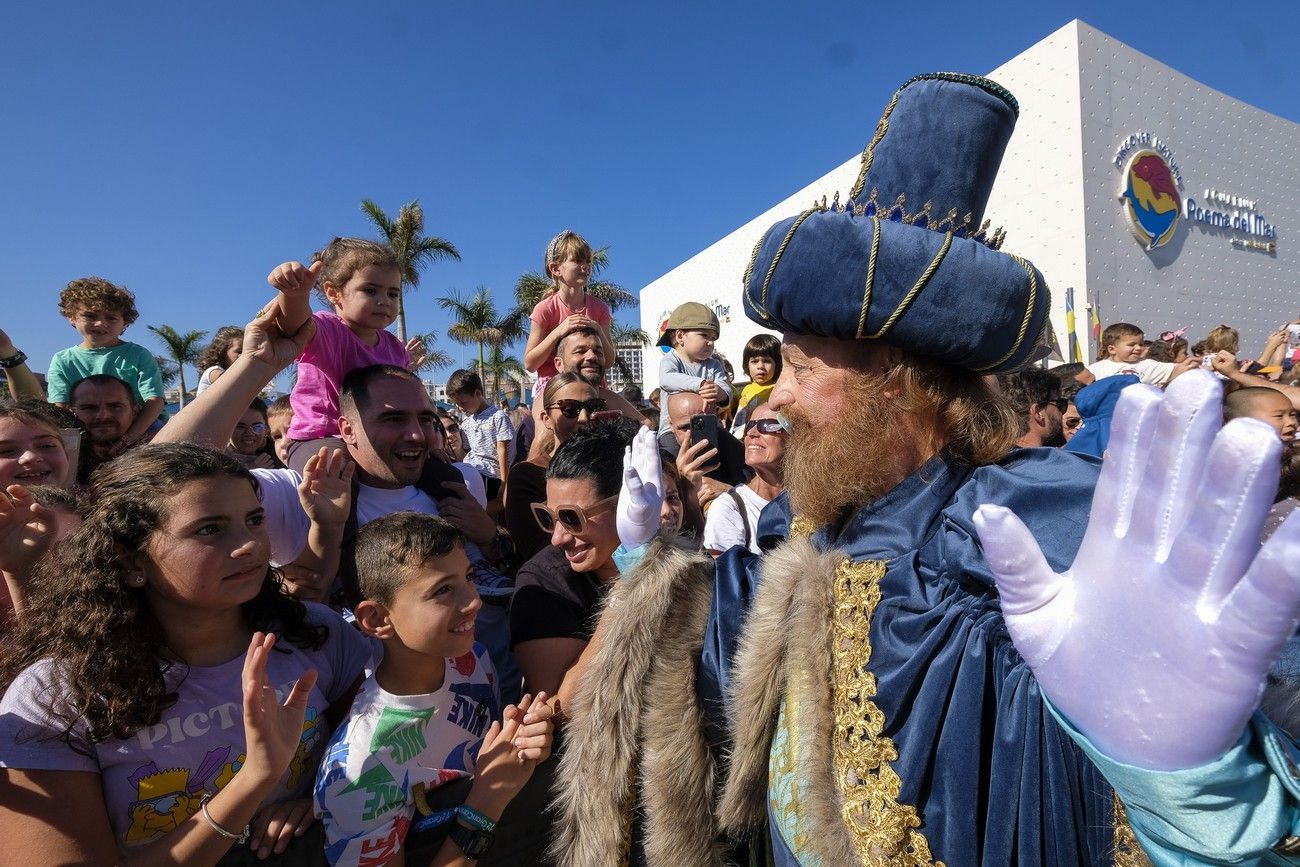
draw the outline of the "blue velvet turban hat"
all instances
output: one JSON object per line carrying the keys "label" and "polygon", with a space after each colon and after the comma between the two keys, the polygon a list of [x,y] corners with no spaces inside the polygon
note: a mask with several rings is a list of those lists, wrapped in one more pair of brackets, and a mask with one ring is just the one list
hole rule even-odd
{"label": "blue velvet turban hat", "polygon": [[821,203],[770,228],[757,245],[744,278],[746,314],[759,325],[783,332],[851,340],[872,339],[964,368],[990,374],[1013,371],[1044,355],[1039,349],[1049,328],[1050,294],[1041,273],[1027,260],[1000,251],[1002,232],[989,234],[983,211],[1019,109],[1013,96],[994,82],[971,75],[936,73],[906,81],[887,106],[863,155],[861,172],[847,202]]}

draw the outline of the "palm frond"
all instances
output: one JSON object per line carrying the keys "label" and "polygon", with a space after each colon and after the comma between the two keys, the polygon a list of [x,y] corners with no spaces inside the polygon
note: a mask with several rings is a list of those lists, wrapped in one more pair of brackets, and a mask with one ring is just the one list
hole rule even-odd
{"label": "palm frond", "polygon": [[514,291],[518,306],[525,308],[530,312],[535,305],[540,302],[552,284],[546,276],[537,272],[530,272],[525,273],[518,278]]}
{"label": "palm frond", "polygon": [[162,388],[165,390],[169,389],[176,384],[179,374],[179,367],[168,358],[162,355],[154,354],[154,360],[158,367],[159,371]]}
{"label": "palm frond", "polygon": [[393,223],[382,208],[371,199],[363,199],[361,203],[361,209],[387,239],[392,237],[393,230]]}
{"label": "palm frond", "polygon": [[643,329],[622,325],[613,321],[610,329],[612,342],[617,346],[630,344],[641,346],[649,346],[652,342],[648,334]]}
{"label": "palm frond", "polygon": [[423,342],[425,350],[425,359],[413,372],[420,372],[436,370],[449,366],[453,363],[452,355],[443,350],[434,348],[438,341],[438,336],[436,330],[414,335]]}
{"label": "palm frond", "polygon": [[592,295],[606,302],[612,310],[617,310],[623,307],[635,307],[639,305],[639,301],[636,295],[620,285],[609,281],[593,281],[588,284],[587,291]]}

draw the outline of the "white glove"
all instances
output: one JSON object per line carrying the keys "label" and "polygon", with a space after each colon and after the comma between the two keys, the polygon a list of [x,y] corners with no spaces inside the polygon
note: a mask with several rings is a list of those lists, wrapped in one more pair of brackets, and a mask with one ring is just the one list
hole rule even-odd
{"label": "white glove", "polygon": [[1157,771],[1198,767],[1220,756],[1238,740],[1261,695],[1269,667],[1295,629],[1300,611],[1300,520],[1287,520],[1261,550],[1258,535],[1278,486],[1281,446],[1277,433],[1263,422],[1240,418],[1221,428],[1221,388],[1210,372],[1192,371],[1174,380],[1165,393],[1143,385],[1125,389],[1117,405],[1110,442],[1095,493],[1089,524],[1074,564],[1062,574],[1053,573],[1026,527],[1006,508],[983,505],[973,518],[999,589],[1008,631],[1049,699],[1102,753],[1121,762]]}
{"label": "white glove", "polygon": [[624,478],[617,506],[616,525],[620,541],[626,550],[631,550],[647,542],[657,533],[660,523],[660,513],[664,497],[661,465],[656,432],[643,427],[625,452]]}

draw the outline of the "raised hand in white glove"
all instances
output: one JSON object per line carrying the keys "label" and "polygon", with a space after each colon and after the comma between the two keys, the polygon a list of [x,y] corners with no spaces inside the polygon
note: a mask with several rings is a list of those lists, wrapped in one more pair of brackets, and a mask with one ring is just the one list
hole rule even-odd
{"label": "raised hand in white glove", "polygon": [[619,539],[625,549],[631,550],[647,542],[657,533],[660,523],[660,514],[664,496],[661,465],[656,432],[642,427],[625,453],[623,483],[617,504],[616,523]]}
{"label": "raised hand in white glove", "polygon": [[1148,386],[1130,386],[1119,400],[1086,534],[1072,567],[1062,574],[1053,573],[1026,527],[1006,508],[983,505],[974,522],[998,584],[1008,631],[1049,699],[1104,755],[1152,771],[1199,767],[1221,755],[1238,740],[1260,697],[1268,668],[1295,629],[1300,609],[1300,521],[1288,519],[1261,550],[1258,536],[1279,482],[1280,444],[1277,433],[1263,422],[1241,418],[1221,427],[1221,388],[1211,373],[1196,370],[1175,380],[1164,394]]}

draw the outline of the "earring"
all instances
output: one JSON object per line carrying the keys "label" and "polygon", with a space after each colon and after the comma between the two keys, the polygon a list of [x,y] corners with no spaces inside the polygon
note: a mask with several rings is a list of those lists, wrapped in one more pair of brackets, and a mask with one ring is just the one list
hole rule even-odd
{"label": "earring", "polygon": [[145,576],[141,572],[137,572],[130,575],[127,580],[128,585],[134,588],[142,588],[146,582]]}

